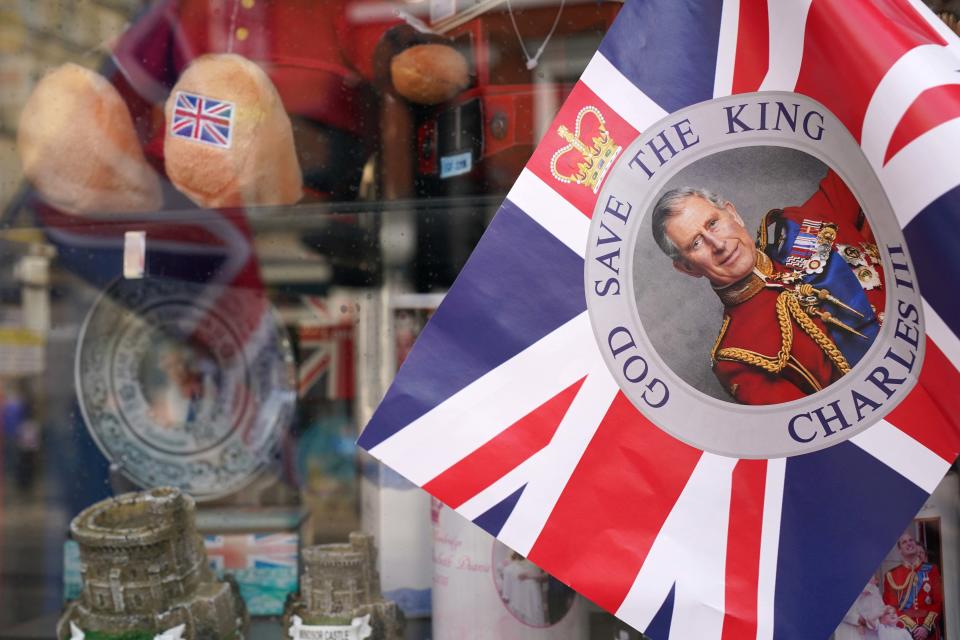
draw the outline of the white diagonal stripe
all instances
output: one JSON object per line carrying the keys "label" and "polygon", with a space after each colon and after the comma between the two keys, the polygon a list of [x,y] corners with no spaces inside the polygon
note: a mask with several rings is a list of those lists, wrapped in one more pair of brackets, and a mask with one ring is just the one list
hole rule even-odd
{"label": "white diagonal stripe", "polygon": [[704,453],[660,531],[636,579],[615,615],[638,629],[646,629],[675,584],[674,606],[669,640],[720,640],[724,616],[726,551],[732,484],[732,473],[738,459]]}
{"label": "white diagonal stripe", "polygon": [[893,469],[928,493],[932,493],[949,469],[950,463],[939,456],[886,420],[881,420],[868,429],[853,437],[851,441],[862,449]]}
{"label": "white diagonal stripe", "polygon": [[806,22],[811,0],[769,0],[768,5],[769,33],[769,65],[767,73],[760,87],[760,91],[777,90],[791,91],[795,88],[802,61]]}
{"label": "white diagonal stripe", "polygon": [[861,146],[876,171],[882,167],[885,153],[894,130],[906,111],[921,93],[930,88],[943,85],[960,83],[960,73],[956,70],[960,63],[960,43],[953,47],[946,47],[939,45],[925,45],[913,48],[898,59],[879,83],[869,103],[864,119]]}
{"label": "white diagonal stripe", "polygon": [[[608,370],[601,371],[593,367],[558,429],[557,433],[547,448],[554,447],[562,440],[567,440],[567,431],[572,425],[577,429],[588,431],[591,436],[599,425],[600,420],[593,424],[591,412],[601,411],[600,417],[608,410],[613,398],[606,398],[604,391],[613,380]],[[456,509],[458,513],[472,521],[539,475],[550,474],[556,470],[542,469],[545,448],[524,461],[488,487]],[[570,451],[570,444],[561,444],[561,448]],[[584,401],[597,404],[584,408]],[[512,548],[519,551],[518,547],[511,544]],[[585,419],[583,424],[576,423]]]}
{"label": "white diagonal stripe", "polygon": [[878,171],[878,175],[901,226],[905,227],[919,213],[944,193],[957,186],[957,176],[956,161],[951,161],[960,145],[960,117],[940,125],[926,132],[909,143]]}
{"label": "white diagonal stripe", "polygon": [[927,23],[931,28],[939,34],[941,38],[949,44],[960,43],[960,37],[949,28],[946,23],[939,19],[922,0],[906,0]]}
{"label": "white diagonal stripe", "polygon": [[[579,450],[573,463],[575,465],[610,405],[618,389],[615,382],[603,363],[597,350],[597,357],[584,383],[561,422],[554,437],[545,449],[532,456],[456,509],[458,513],[471,520],[476,518],[540,475],[546,475],[556,479],[555,473],[557,469],[543,468],[543,461],[546,456],[545,450],[558,447],[566,457]],[[575,440],[572,448],[568,431],[572,428],[589,436],[582,446]],[[569,477],[567,473],[562,482],[561,491]],[[516,550],[526,553],[512,543],[508,543]]]}
{"label": "white diagonal stripe", "polygon": [[960,339],[929,304],[924,299],[923,306],[923,314],[925,331],[928,336],[946,356],[955,368],[960,368]]}
{"label": "white diagonal stripe", "polygon": [[538,454],[535,454],[504,475],[488,487],[460,506],[456,510],[460,515],[472,521],[507,498],[530,480],[534,475],[539,464],[538,459]]}
{"label": "white diagonal stripe", "polygon": [[598,349],[585,311],[512,358],[500,365],[379,444],[371,449],[370,453],[395,469],[417,485],[423,485],[484,444],[508,427],[587,374]]}
{"label": "white diagonal stripe", "polygon": [[525,168],[508,194],[507,199],[511,201],[553,235],[581,257],[585,255],[590,222],[589,218],[531,171]]}
{"label": "white diagonal stripe", "polygon": [[597,349],[597,356],[590,373],[561,423],[553,439],[547,447],[537,454],[537,462],[534,473],[498,537],[511,547],[526,556],[535,543],[588,445],[619,391],[619,387],[607,369]]}
{"label": "white diagonal stripe", "polygon": [[[308,382],[307,375],[313,368],[326,359],[330,359],[329,346],[325,345],[319,347],[309,356],[305,359],[299,367],[299,383],[303,385]],[[314,379],[309,381],[309,387],[317,380]]]}
{"label": "white diagonal stripe", "polygon": [[717,59],[715,67],[715,81],[713,93],[714,98],[731,95],[736,55],[736,49],[738,34],[740,6],[740,0],[724,0],[722,10],[718,44]]}
{"label": "white diagonal stripe", "polygon": [[774,628],[774,613],[777,563],[779,552],[780,531],[786,466],[786,458],[769,459],[767,464],[759,560],[757,615],[757,640],[772,640]]}
{"label": "white diagonal stripe", "polygon": [[[666,116],[667,112],[644,93],[628,79],[606,58],[598,51],[591,60],[581,77],[583,82],[608,105],[612,108],[638,132],[644,131],[647,127]],[[624,147],[633,141],[625,140],[616,142]]]}

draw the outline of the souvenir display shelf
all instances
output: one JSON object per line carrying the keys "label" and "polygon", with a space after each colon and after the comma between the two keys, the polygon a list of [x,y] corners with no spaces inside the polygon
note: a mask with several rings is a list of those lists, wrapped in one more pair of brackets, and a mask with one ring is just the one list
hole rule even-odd
{"label": "souvenir display shelf", "polygon": [[[0,142],[0,463],[0,639],[54,639],[61,613],[91,604],[126,615],[168,597],[160,582],[231,584],[249,619],[247,639],[289,638],[290,624],[319,626],[341,614],[370,614],[391,639],[420,640],[477,637],[532,640],[645,640],[645,636],[584,599],[358,448],[355,444],[419,334],[441,302],[541,140],[551,138],[558,151],[537,179],[576,183],[576,161],[560,172],[557,159],[574,149],[586,159],[618,153],[596,106],[581,111],[599,115],[597,138],[572,119],[560,127],[553,120],[568,94],[593,90],[578,81],[624,0],[403,0],[399,4],[364,0],[321,3],[335,15],[290,20],[288,6],[314,12],[319,4],[254,0],[179,0],[187,18],[211,23],[175,26],[182,41],[205,52],[268,57],[291,45],[313,71],[338,30],[351,29],[349,43],[330,47],[349,80],[331,90],[312,76],[271,72],[274,124],[293,120],[287,154],[272,165],[302,168],[306,197],[287,206],[203,207],[182,184],[205,169],[193,141],[176,140],[188,169],[178,183],[167,164],[178,124],[164,109],[165,96],[142,96],[143,84],[117,61],[142,61],[149,80],[171,96],[190,67],[171,69],[180,51],[162,50],[163,22],[138,21],[138,12],[166,5],[164,0],[38,0],[0,11]],[[45,72],[66,63],[101,73],[118,92],[139,129],[133,143],[144,170],[162,168],[162,208],[138,213],[63,213],[26,178],[18,150],[19,115]],[[148,535],[142,545],[109,544],[70,534],[72,520],[104,499],[140,490],[163,492],[174,486],[196,499],[196,522],[173,533],[153,522],[192,561],[206,553],[203,582],[169,569]],[[419,103],[382,78],[382,63],[424,35],[379,39],[400,14],[410,24],[428,23],[445,48],[442,60],[465,58],[463,77],[441,68],[458,90],[438,102]],[[951,640],[960,638],[959,494],[956,467],[911,526],[912,534],[942,571],[947,604],[942,628]],[[522,564],[542,585],[540,606],[510,608],[507,595]],[[927,0],[956,31],[956,2]],[[902,561],[894,549],[874,576],[880,581]],[[323,86],[303,93],[304,77]],[[273,24],[285,24],[282,38],[270,32]],[[315,110],[315,93],[331,100]],[[290,184],[288,170],[271,180]]]}

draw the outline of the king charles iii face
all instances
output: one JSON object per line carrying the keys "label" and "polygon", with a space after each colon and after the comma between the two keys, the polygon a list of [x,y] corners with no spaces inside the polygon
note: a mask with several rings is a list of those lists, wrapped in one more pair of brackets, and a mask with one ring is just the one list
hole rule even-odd
{"label": "king charles iii face", "polygon": [[714,287],[720,288],[734,283],[746,277],[752,270],[755,264],[755,249],[753,241],[735,207],[729,203],[720,208],[714,206],[708,201],[696,195],[684,199],[681,204],[681,211],[667,219],[664,229],[665,234],[679,250],[680,257],[673,262],[676,269],[691,276],[707,278]]}

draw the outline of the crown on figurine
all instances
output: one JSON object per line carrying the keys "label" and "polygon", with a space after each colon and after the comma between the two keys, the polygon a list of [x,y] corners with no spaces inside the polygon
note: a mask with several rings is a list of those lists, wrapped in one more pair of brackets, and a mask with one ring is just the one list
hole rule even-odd
{"label": "crown on figurine", "polygon": [[[614,142],[605,126],[605,119],[598,108],[591,106],[585,106],[578,112],[573,133],[564,124],[557,128],[557,134],[569,143],[555,152],[551,158],[550,167],[551,173],[555,179],[566,184],[574,183],[588,187],[596,194],[600,185],[622,148]],[[574,149],[582,155],[583,160],[576,165],[576,172],[564,176],[556,166],[561,157]],[[592,147],[581,141],[581,132],[583,120],[587,114],[591,114],[596,118],[598,125],[596,133],[592,138]]]}

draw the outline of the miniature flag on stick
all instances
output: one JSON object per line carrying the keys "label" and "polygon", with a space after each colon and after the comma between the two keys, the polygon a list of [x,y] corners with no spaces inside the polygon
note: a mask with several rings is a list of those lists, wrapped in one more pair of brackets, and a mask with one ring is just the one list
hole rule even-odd
{"label": "miniature flag on stick", "polygon": [[919,0],[629,0],[358,441],[381,460],[592,600],[657,640],[698,638],[803,640],[828,637],[904,528],[960,452],[960,313],[952,285],[960,279],[960,170],[953,156],[960,142],[957,78],[960,42]]}

